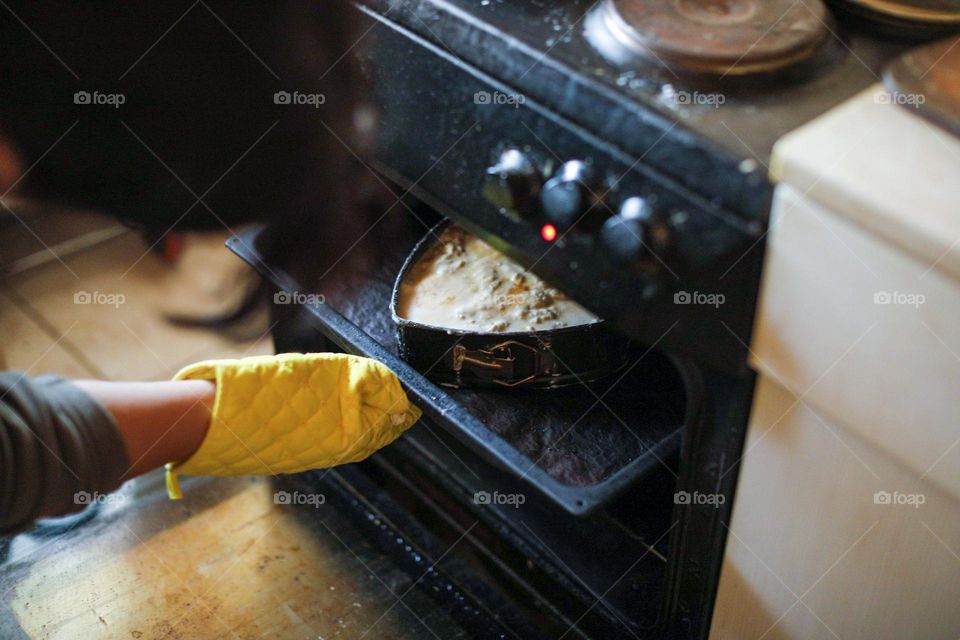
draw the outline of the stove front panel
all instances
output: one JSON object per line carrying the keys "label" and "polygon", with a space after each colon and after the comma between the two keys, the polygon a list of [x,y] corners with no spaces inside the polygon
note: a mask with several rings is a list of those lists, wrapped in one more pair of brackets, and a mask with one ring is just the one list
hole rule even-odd
{"label": "stove front panel", "polygon": [[[762,255],[764,224],[736,214],[652,169],[642,156],[632,156],[476,70],[442,50],[387,22],[379,23],[372,36],[376,42],[366,62],[371,71],[381,129],[376,168],[442,214],[452,218],[568,294],[636,340],[689,356],[721,370],[743,372],[751,328]],[[532,189],[541,195],[533,212],[518,215],[490,202],[490,168],[510,149],[532,168]],[[619,213],[622,219],[632,197],[640,197],[658,221],[657,232],[643,236],[642,258],[618,256],[604,236],[606,224]],[[564,193],[563,175],[578,166],[586,167],[593,178],[571,177],[572,188],[587,185],[580,195],[592,202],[561,222]],[[556,185],[561,204],[548,211],[544,192]]]}

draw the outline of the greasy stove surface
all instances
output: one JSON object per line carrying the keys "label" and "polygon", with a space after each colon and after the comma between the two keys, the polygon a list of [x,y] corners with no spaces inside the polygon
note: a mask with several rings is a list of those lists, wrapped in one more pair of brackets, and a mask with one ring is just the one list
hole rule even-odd
{"label": "greasy stove surface", "polygon": [[[503,0],[367,0],[360,4],[397,22],[459,58],[477,66],[526,96],[553,108],[602,137],[629,145],[635,129],[650,125],[665,131],[677,126],[680,137],[684,129],[706,137],[722,153],[767,164],[773,144],[780,137],[878,80],[883,63],[908,47],[909,43],[880,39],[840,21],[827,21],[828,34],[824,45],[814,57],[781,73],[739,78],[728,75],[720,79],[686,76],[679,68],[657,64],[624,66],[612,64],[593,48],[583,32],[588,12],[600,3],[589,0],[507,2]],[[636,153],[644,153],[656,137],[639,141]],[[656,161],[655,151],[645,161]],[[680,143],[696,144],[688,137]]]}
{"label": "greasy stove surface", "polygon": [[[444,389],[458,402],[490,429],[524,454],[556,480],[568,485],[583,486],[599,483],[651,450],[667,464],[671,452],[676,450],[686,409],[683,382],[669,360],[658,352],[639,349],[630,358],[628,368],[588,386],[578,384],[554,390],[496,390]],[[313,291],[324,296],[324,301],[390,351],[397,355],[396,330],[388,309],[394,281],[406,256],[427,229],[408,216],[395,212],[396,224],[387,223],[367,236],[350,255],[321,277],[311,281]]]}

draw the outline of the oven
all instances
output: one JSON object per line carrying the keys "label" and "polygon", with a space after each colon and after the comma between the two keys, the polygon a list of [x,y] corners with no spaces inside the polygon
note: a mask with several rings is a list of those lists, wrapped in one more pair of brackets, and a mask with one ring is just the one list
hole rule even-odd
{"label": "oven", "polygon": [[[870,82],[870,74],[848,58],[830,71],[843,89],[826,99],[801,94],[790,104],[768,104],[771,122],[741,142],[757,151],[748,153],[727,135],[704,135],[726,116],[729,130],[751,118],[751,109],[733,103],[694,118],[669,117],[636,97],[641,76],[619,76],[587,43],[574,21],[589,5],[557,8],[530,3],[369,0],[359,6],[369,31],[363,65],[370,75],[380,134],[368,168],[397,196],[350,248],[364,260],[344,256],[320,272],[266,257],[264,226],[232,239],[229,247],[258,270],[271,287],[276,351],[336,350],[376,358],[394,370],[425,417],[401,439],[363,463],[291,477],[284,481],[319,490],[431,596],[474,638],[703,638],[708,634],[754,383],[747,361],[772,188],[763,162],[777,136]],[[551,389],[445,387],[429,381],[429,367],[413,367],[400,356],[390,305],[394,279],[427,230],[446,218],[456,222],[579,301],[630,341],[626,366],[601,380]],[[862,38],[852,44],[859,60],[878,58],[876,43]],[[336,215],[319,211],[317,232]],[[745,96],[757,89],[745,82]]]}

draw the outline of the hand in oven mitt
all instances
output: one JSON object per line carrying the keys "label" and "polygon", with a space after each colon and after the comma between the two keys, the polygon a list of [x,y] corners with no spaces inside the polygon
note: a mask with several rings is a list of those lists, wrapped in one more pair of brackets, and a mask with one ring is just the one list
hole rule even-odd
{"label": "hand in oven mitt", "polygon": [[200,475],[270,475],[303,471],[362,460],[391,442],[420,418],[421,411],[409,402],[396,376],[384,365],[374,360],[345,354],[321,353],[249,357],[237,360],[211,360],[190,365],[175,375],[174,380],[207,379],[217,382],[210,426],[199,448],[186,461],[166,464],[167,491],[172,499],[182,498],[177,474]]}

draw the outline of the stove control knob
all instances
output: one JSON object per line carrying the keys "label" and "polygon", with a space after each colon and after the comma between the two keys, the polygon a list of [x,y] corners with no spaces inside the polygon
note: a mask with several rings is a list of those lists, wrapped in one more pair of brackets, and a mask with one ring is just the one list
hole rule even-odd
{"label": "stove control knob", "polygon": [[599,194],[602,189],[597,184],[590,166],[582,161],[573,160],[563,164],[557,172],[544,186],[540,195],[540,202],[545,216],[560,229],[568,229],[576,224],[577,230],[584,231],[594,230],[599,227],[603,217],[603,207]]}
{"label": "stove control knob", "polygon": [[652,258],[652,252],[665,247],[667,236],[667,230],[646,199],[639,197],[630,197],[622,203],[618,215],[608,218],[603,225],[600,235],[602,244],[614,261],[625,264],[647,261]]}
{"label": "stove control knob", "polygon": [[542,181],[540,174],[528,156],[518,149],[508,148],[502,152],[496,164],[487,169],[483,190],[484,197],[502,213],[514,219],[527,218],[533,215],[537,210],[537,203]]}

